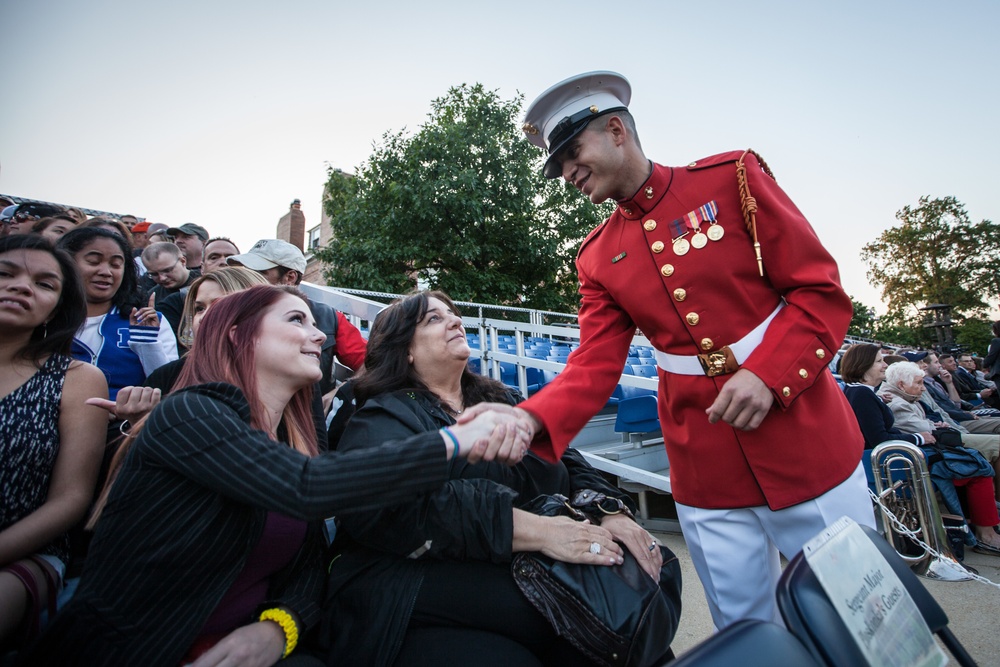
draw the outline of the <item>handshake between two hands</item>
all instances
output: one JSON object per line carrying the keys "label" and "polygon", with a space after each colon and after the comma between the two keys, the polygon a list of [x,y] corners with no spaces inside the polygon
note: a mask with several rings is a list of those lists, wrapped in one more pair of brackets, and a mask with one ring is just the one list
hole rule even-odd
{"label": "handshake between two hands", "polygon": [[508,465],[513,465],[521,461],[534,437],[541,429],[542,425],[536,418],[525,410],[501,403],[481,403],[470,408],[461,414],[456,425],[449,428],[451,432],[461,445],[457,456],[466,457],[471,464],[480,461],[495,461]]}

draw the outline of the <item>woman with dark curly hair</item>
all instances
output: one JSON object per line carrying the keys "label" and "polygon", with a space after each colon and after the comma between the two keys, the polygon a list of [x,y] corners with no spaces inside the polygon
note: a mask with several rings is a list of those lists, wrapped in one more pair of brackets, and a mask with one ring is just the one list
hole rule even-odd
{"label": "woman with dark curly hair", "polygon": [[87,304],[87,319],[75,336],[72,349],[74,358],[94,364],[104,372],[108,382],[110,399],[114,400],[120,388],[142,384],[147,375],[167,362],[177,359],[176,339],[169,325],[156,311],[153,302],[144,303],[138,284],[138,274],[128,242],[119,234],[100,227],[81,227],[66,233],[58,243],[58,247],[69,252],[75,261],[84,286]]}
{"label": "woman with dark curly hair", "polygon": [[[604,567],[620,563],[627,548],[649,576],[659,581],[663,555],[650,534],[631,517],[632,500],[609,483],[574,450],[569,448],[558,464],[551,465],[530,453],[515,467],[457,461],[451,465],[448,483],[413,502],[341,517],[340,553],[331,566],[328,591],[328,628],[320,636],[330,643],[329,664],[385,665],[448,664],[507,665],[587,665],[593,662],[553,629],[519,591],[510,568],[515,552],[541,552],[558,561]],[[514,390],[468,369],[469,348],[457,308],[446,294],[435,291],[411,294],[380,312],[371,328],[364,370],[354,384],[358,409],[349,422],[337,448],[348,453],[427,432],[449,433],[465,409],[483,402],[517,403],[521,398]],[[581,523],[566,517],[538,516],[522,509],[540,494],[572,495],[584,488],[603,494],[606,513],[599,523]],[[663,628],[666,653],[673,629]]]}

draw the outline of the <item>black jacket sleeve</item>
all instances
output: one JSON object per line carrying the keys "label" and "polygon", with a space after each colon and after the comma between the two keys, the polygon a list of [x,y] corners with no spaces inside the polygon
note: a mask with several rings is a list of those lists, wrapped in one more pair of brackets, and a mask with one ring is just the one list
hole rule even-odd
{"label": "black jacket sleeve", "polygon": [[312,458],[274,442],[266,433],[248,427],[249,407],[238,388],[226,384],[211,384],[188,388],[170,395],[152,413],[129,455],[149,457],[150,462],[170,469],[195,482],[237,502],[307,520],[317,520],[346,512],[368,510],[414,498],[418,494],[438,486],[447,479],[446,447],[437,433],[419,434],[397,442],[377,441],[363,451],[325,453]]}
{"label": "black jacket sleeve", "polygon": [[894,418],[891,412],[874,392],[864,387],[848,387],[845,391],[849,402],[854,411],[865,440],[865,449],[872,449],[881,443],[890,440],[901,440],[916,445],[920,444],[919,439],[916,435],[907,433],[894,428]]}
{"label": "black jacket sleeve", "polygon": [[[413,500],[380,510],[342,517],[342,527],[354,540],[368,547],[402,556],[426,555],[430,557],[506,562],[510,560],[513,535],[513,509],[516,492],[495,480],[484,478],[458,478],[453,464],[451,481]],[[349,453],[367,452],[376,442],[403,440],[425,430],[424,435],[442,440],[437,428],[414,400],[410,406],[403,401],[370,401],[350,421],[341,439],[338,451]]]}

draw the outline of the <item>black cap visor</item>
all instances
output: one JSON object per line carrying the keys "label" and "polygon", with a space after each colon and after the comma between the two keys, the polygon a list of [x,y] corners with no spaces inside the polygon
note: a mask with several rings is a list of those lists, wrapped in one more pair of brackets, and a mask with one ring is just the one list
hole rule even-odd
{"label": "black cap visor", "polygon": [[624,107],[615,107],[596,113],[587,108],[570,116],[564,117],[555,127],[549,137],[549,156],[543,168],[543,175],[549,179],[561,177],[562,171],[562,160],[561,151],[588,126],[590,122],[603,115],[627,109]]}

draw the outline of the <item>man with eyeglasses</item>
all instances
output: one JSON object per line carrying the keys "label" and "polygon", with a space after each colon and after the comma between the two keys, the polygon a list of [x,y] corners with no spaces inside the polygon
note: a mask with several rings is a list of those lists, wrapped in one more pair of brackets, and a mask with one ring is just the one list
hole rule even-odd
{"label": "man with eyeglasses", "polygon": [[155,302],[158,303],[170,295],[178,292],[192,283],[197,277],[186,267],[186,258],[174,243],[153,243],[142,252],[142,261],[147,270],[146,276],[157,285],[149,292],[155,295]]}

